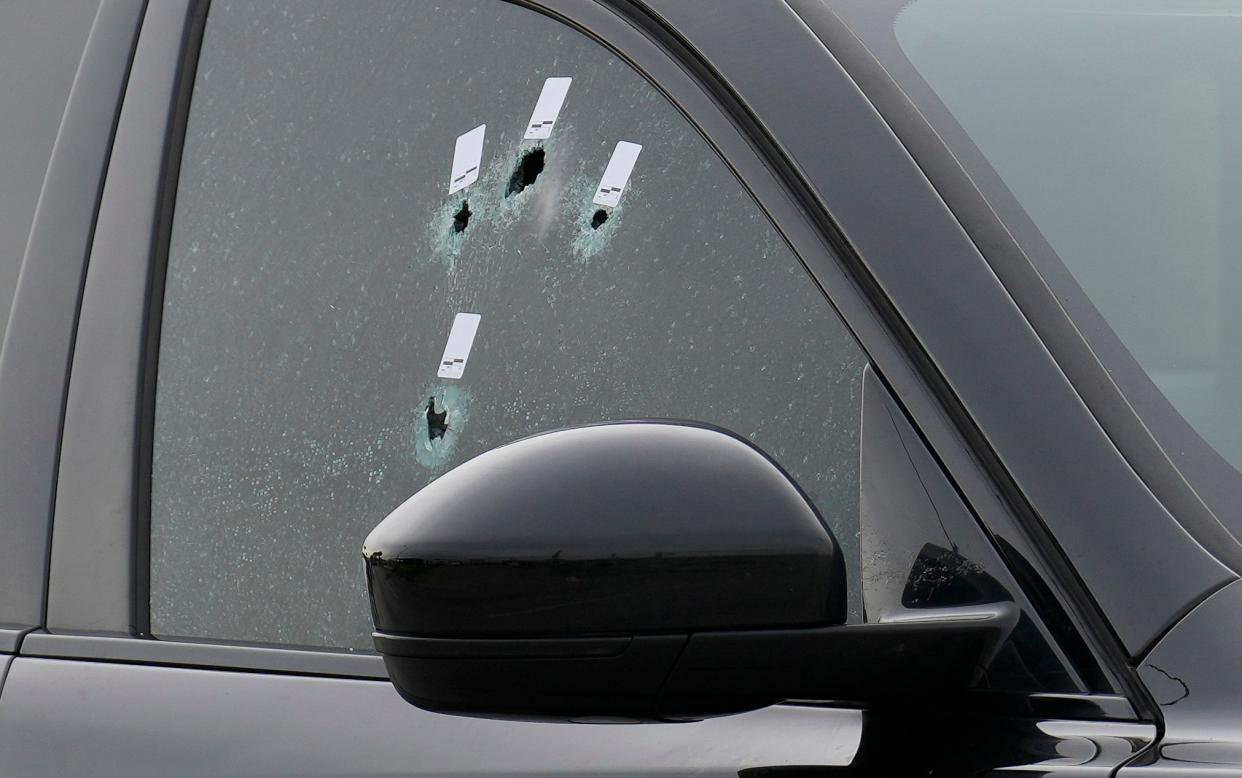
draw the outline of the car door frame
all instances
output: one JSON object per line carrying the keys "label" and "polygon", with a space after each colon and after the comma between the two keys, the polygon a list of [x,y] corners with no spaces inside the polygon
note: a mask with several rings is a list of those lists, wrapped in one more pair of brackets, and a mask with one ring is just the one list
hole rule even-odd
{"label": "car door frame", "polygon": [[[162,0],[146,10],[99,208],[83,298],[64,422],[44,630],[24,638],[22,655],[355,678],[386,678],[377,656],[286,648],[153,639],[149,623],[149,505],[154,387],[164,270],[184,125],[207,4],[204,0]],[[647,7],[619,0],[606,4],[546,0],[518,3],[555,17],[595,38],[643,73],[686,115],[735,172],[779,230],[863,346],[882,381],[896,397],[991,537],[1003,540],[1008,562],[1020,557],[1028,596],[1068,614],[1060,630],[1073,634],[1106,675],[1112,688],[1099,695],[1050,695],[1041,701],[1042,714],[1075,718],[1154,720],[1156,710],[1125,660],[1124,649],[1052,537],[1022,513],[1031,509],[1004,470],[978,450],[988,439],[959,417],[965,413],[938,365],[859,250],[859,234],[885,227],[879,218],[845,233],[764,124],[695,49]],[[928,234],[947,238],[923,249],[931,255],[965,250],[942,225],[956,222],[914,168],[873,183],[891,189],[905,210],[923,209],[943,227]],[[890,154],[891,135],[825,49],[817,61],[823,80],[855,98],[847,107],[863,111],[850,141]],[[968,287],[997,305],[1010,301],[1001,289]],[[1053,367],[1045,380],[1064,379]]]}
{"label": "car door frame", "polygon": [[0,354],[0,453],[6,465],[0,471],[0,511],[4,517],[4,540],[0,557],[0,653],[16,653],[24,636],[45,623],[50,535],[63,416],[79,306],[94,225],[115,127],[146,0],[101,0],[83,49],[41,188]]}

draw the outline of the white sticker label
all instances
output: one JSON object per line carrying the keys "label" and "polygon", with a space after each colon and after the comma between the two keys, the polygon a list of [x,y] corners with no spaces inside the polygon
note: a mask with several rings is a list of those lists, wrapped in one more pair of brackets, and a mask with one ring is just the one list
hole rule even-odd
{"label": "white sticker label", "polygon": [[572,77],[552,77],[546,79],[527,126],[524,139],[545,139],[550,137],[555,123],[563,104],[572,81]]}
{"label": "white sticker label", "polygon": [[595,204],[608,207],[618,206],[622,194],[634,167],[642,146],[638,144],[621,141],[616,146],[605,170],[593,201]]}
{"label": "white sticker label", "polygon": [[477,313],[457,313],[450,331],[437,375],[441,378],[460,379],[464,373],[465,366],[473,344],[481,318]]}
{"label": "white sticker label", "polygon": [[486,125],[483,124],[458,137],[456,141],[453,159],[451,176],[448,193],[452,194],[472,184],[478,179],[482,155]]}

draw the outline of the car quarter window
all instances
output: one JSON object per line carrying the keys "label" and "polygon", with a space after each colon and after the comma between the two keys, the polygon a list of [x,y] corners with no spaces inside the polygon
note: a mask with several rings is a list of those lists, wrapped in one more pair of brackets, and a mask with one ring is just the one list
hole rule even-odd
{"label": "car quarter window", "polygon": [[850,618],[861,619],[858,537],[860,396],[865,356],[833,309],[726,163],[663,95],[608,49],[558,21],[507,2],[231,2],[216,0],[209,9],[191,97],[170,242],[158,356],[151,501],[151,629],[157,635],[356,649],[369,649],[371,622],[362,570],[361,540],[390,510],[448,469],[493,447],[537,432],[597,421],[641,417],[681,418],[717,424],[745,436],[770,453],[808,493],[843,547],[850,576]]}

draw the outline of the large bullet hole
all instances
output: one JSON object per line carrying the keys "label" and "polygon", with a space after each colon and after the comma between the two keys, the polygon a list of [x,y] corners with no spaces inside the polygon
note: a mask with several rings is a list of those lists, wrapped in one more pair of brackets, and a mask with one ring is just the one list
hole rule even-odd
{"label": "large bullet hole", "polygon": [[447,409],[437,412],[435,408],[435,398],[431,397],[428,402],[426,413],[428,424],[428,430],[429,440],[435,440],[439,438],[443,438],[448,429],[447,419],[448,413]]}
{"label": "large bullet hole", "polygon": [[544,167],[545,153],[542,148],[535,148],[524,154],[511,176],[506,193],[506,197],[522,192],[526,187],[533,185]]}
{"label": "large bullet hole", "polygon": [[608,220],[608,213],[603,209],[598,209],[593,215],[590,224],[592,229],[598,229]]}
{"label": "large bullet hole", "polygon": [[460,233],[464,231],[468,225],[472,213],[468,207],[468,202],[463,200],[460,210],[454,215],[453,222],[453,229],[454,233]]}

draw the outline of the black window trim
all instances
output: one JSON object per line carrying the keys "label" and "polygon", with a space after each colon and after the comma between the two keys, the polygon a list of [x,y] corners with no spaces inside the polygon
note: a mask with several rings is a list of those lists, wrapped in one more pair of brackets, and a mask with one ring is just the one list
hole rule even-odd
{"label": "black window trim", "polygon": [[[112,255],[122,243],[135,249],[128,257],[113,257],[106,289],[119,295],[83,314],[84,333],[110,343],[105,324],[146,334],[139,347],[79,349],[69,403],[82,419],[67,419],[62,470],[63,499],[57,504],[47,625],[51,633],[26,636],[22,654],[223,668],[241,661],[245,669],[304,674],[309,653],[322,674],[357,677],[357,654],[153,639],[149,634],[149,490],[154,378],[159,329],[159,300],[146,293],[161,290],[184,124],[207,0],[172,0],[150,10],[136,57],[147,57],[133,76],[142,83],[141,96],[123,110],[114,166],[105,191],[125,200],[128,211],[100,209],[100,230]],[[589,5],[566,0],[509,0],[559,19],[607,46],[656,84],[729,164],[827,295],[918,429],[936,444],[936,453],[954,452],[941,462],[988,528],[1008,538],[1052,588],[1116,686],[1125,690],[1141,717],[1151,718],[1155,711],[1094,612],[1084,612],[1076,581],[1055,570],[1039,540],[1029,538],[942,404],[944,399],[925,384],[926,368],[910,357],[917,343],[886,311],[882,296],[846,264],[853,251],[802,184],[788,162],[772,164],[781,153],[758,124],[722,86],[710,90],[710,69],[656,34],[641,8],[624,0]],[[110,444],[90,420],[103,409],[127,409],[132,437],[124,449]],[[134,230],[134,210],[153,203],[144,219],[148,231]],[[126,294],[137,310],[114,310]],[[164,150],[154,168],[151,148]],[[112,506],[104,516],[96,505]],[[338,670],[329,657],[343,659]]]}

